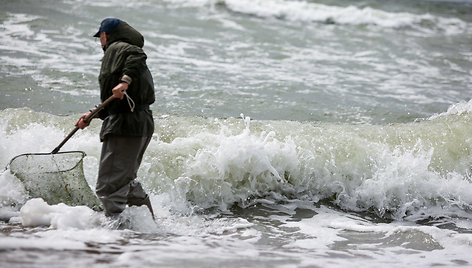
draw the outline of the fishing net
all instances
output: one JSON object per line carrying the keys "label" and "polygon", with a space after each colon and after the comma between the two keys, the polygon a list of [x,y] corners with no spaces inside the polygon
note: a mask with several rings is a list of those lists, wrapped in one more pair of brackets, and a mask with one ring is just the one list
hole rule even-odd
{"label": "fishing net", "polygon": [[48,153],[35,153],[19,155],[12,159],[9,165],[10,172],[23,182],[25,188],[29,193],[31,197],[39,197],[46,201],[50,205],[62,203],[73,206],[81,205],[85,205],[95,210],[100,210],[100,202],[96,196],[92,191],[85,178],[83,171],[83,159],[86,153],[79,151],[72,151],[68,152],[62,152],[54,154]]}

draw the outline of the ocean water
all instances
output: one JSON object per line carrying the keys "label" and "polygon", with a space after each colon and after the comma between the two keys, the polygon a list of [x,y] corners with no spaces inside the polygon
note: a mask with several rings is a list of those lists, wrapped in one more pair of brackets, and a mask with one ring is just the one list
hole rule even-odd
{"label": "ocean water", "polygon": [[[20,181],[7,170],[0,173],[0,267],[108,267],[113,265],[122,267],[465,267],[472,265],[472,100],[472,1],[382,0],[353,1],[349,0],[162,0],[100,1],[0,0],[0,91],[0,166],[5,167],[14,156],[24,153],[52,151],[72,129],[77,118],[99,102],[98,75],[102,53],[99,41],[92,37],[104,17],[120,17],[144,34],[149,67],[156,83],[156,103],[152,105],[156,129],[138,175],[151,198],[157,217],[155,223],[145,207],[128,207],[122,214],[124,227],[87,207],[48,204],[39,198],[31,198]],[[84,175],[91,188],[95,186],[101,144],[98,137],[101,121],[95,120],[88,128],[75,134],[62,149],[85,151]]]}

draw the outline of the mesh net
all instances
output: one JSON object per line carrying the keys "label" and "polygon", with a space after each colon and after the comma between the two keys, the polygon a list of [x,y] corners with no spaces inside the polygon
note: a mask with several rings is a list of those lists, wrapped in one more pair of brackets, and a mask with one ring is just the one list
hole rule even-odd
{"label": "mesh net", "polygon": [[31,197],[40,197],[51,205],[53,204],[64,203],[71,206],[84,205],[96,210],[100,210],[100,202],[96,196],[92,191],[85,178],[83,171],[83,159],[86,153],[79,151],[63,152],[55,154],[46,153],[28,154],[22,154],[12,159],[9,165],[10,172],[23,182],[25,188],[29,193]]}

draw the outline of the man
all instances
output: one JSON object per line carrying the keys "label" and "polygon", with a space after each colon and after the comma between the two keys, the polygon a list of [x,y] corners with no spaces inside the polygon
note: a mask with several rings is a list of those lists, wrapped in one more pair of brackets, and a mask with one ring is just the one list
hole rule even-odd
{"label": "man", "polygon": [[[146,64],[146,55],[143,51],[144,39],[142,35],[124,21],[114,18],[107,18],[102,21],[99,30],[93,37],[99,37],[104,53],[99,78],[101,100],[104,101],[112,95],[117,98],[98,114],[103,121],[99,139],[103,142],[96,189],[97,195],[103,204],[106,216],[117,216],[125,209],[126,205],[133,206],[147,205],[154,219],[154,214],[149,198],[136,178],[142,158],[154,131],[154,122],[149,105],[155,101],[153,80],[150,72]],[[82,129],[89,125],[84,120],[88,113],[80,117],[76,125]]]}

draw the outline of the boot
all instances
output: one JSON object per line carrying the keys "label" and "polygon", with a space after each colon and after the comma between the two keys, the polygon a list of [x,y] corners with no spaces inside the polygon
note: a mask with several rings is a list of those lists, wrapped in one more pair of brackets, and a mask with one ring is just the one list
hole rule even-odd
{"label": "boot", "polygon": [[146,205],[148,208],[152,216],[153,220],[155,220],[155,217],[151,203],[148,195],[145,195],[147,196],[143,199],[139,200],[134,199],[128,200],[128,205],[131,206],[139,206]]}

